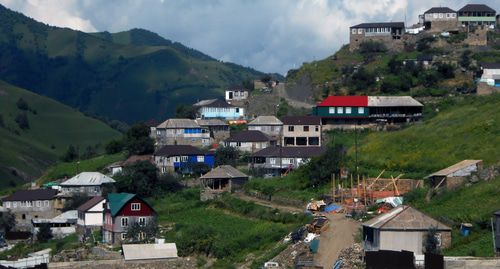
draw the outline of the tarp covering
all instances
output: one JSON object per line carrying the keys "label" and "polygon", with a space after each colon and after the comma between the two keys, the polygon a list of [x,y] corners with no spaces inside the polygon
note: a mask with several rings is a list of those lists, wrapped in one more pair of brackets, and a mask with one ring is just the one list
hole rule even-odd
{"label": "tarp covering", "polygon": [[317,253],[317,252],[319,248],[319,244],[320,242],[318,238],[316,238],[312,240],[310,245],[309,247],[311,252],[313,253]]}
{"label": "tarp covering", "polygon": [[331,204],[329,205],[324,208],[324,212],[329,213],[334,213],[339,211],[342,207],[339,205],[333,204]]}
{"label": "tarp covering", "polygon": [[387,198],[377,199],[376,202],[378,204],[383,203],[387,203],[394,207],[396,207],[403,204],[403,197],[385,197]]}

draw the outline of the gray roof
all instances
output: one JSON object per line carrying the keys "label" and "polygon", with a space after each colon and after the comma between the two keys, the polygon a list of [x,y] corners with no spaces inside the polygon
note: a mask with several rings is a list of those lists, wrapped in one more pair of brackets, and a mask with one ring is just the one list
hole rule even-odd
{"label": "gray roof", "polygon": [[33,223],[62,223],[75,222],[78,218],[78,211],[76,210],[69,210],[58,215],[53,218],[48,218],[46,219],[42,218],[32,219]]}
{"label": "gray roof", "polygon": [[282,118],[282,121],[284,125],[321,125],[321,117],[313,116],[286,116]]}
{"label": "gray roof", "polygon": [[486,5],[482,4],[468,4],[457,11],[459,12],[489,12],[496,13],[496,11],[490,7]]}
{"label": "gray roof", "polygon": [[58,191],[54,189],[36,189],[32,190],[19,190],[5,198],[2,199],[2,201],[27,201],[46,200],[50,200],[54,199],[57,194]]}
{"label": "gray roof", "polygon": [[368,106],[371,107],[390,107],[407,106],[422,107],[423,105],[421,103],[409,96],[368,96]]}
{"label": "gray roof", "polygon": [[500,69],[500,63],[481,63],[481,67],[484,69]]}
{"label": "gray roof", "polygon": [[234,133],[231,133],[229,138],[224,141],[226,142],[266,142],[271,140],[267,135],[260,131],[256,130],[245,130]]}
{"label": "gray roof", "polygon": [[424,12],[424,14],[433,13],[455,13],[457,12],[447,7],[432,7],[432,8]]}
{"label": "gray roof", "polygon": [[222,165],[215,168],[208,172],[204,175],[199,178],[202,179],[219,179],[244,178],[248,178],[248,175],[245,174],[233,167],[229,165]]}
{"label": "gray roof", "polygon": [[376,28],[380,27],[399,28],[405,28],[404,22],[379,22],[375,23],[363,23],[353,26],[349,27],[352,28]]}
{"label": "gray roof", "polygon": [[438,171],[426,177],[427,178],[435,176],[446,176],[455,172],[462,169],[472,165],[477,165],[477,164],[482,162],[482,160],[464,160],[444,169]]}
{"label": "gray roof", "polygon": [[159,125],[158,124],[157,128],[168,129],[187,128],[200,128],[200,126],[195,120],[183,118],[173,118],[165,121]]}
{"label": "gray roof", "polygon": [[61,183],[60,186],[98,186],[104,184],[111,183],[115,183],[115,180],[101,173],[97,172],[83,172]]}
{"label": "gray roof", "polygon": [[229,125],[225,122],[219,119],[198,119],[196,120],[195,120],[199,125],[204,127],[207,126],[227,126]]}
{"label": "gray roof", "polygon": [[161,259],[165,259],[176,258],[178,257],[176,245],[175,243],[161,243],[157,244],[123,244],[122,246],[124,258],[126,260],[138,260]]}
{"label": "gray roof", "polygon": [[283,122],[282,122],[277,118],[274,116],[258,116],[258,117],[251,121],[248,125],[283,125]]}
{"label": "gray roof", "polygon": [[367,221],[362,224],[363,226],[383,230],[401,230],[406,231],[410,230],[417,231],[426,231],[430,228],[435,226],[438,231],[451,231],[451,228],[440,222],[434,219],[411,207],[405,205],[401,205],[384,214],[378,216],[372,219]]}

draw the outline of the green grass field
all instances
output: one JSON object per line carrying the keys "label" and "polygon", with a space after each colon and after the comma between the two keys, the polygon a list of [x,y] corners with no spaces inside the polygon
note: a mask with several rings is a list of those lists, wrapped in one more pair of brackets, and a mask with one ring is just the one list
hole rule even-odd
{"label": "green grass field", "polygon": [[[65,152],[70,144],[77,146],[83,151],[88,146],[101,148],[107,141],[121,137],[120,133],[98,120],[88,117],[73,109],[50,99],[0,81],[0,114],[3,120],[4,127],[0,127],[0,186],[15,185],[23,181],[32,180],[40,176],[47,167],[56,162],[61,155]],[[16,117],[21,113],[26,113],[29,125],[29,129],[22,130],[15,121]],[[15,104],[22,97],[28,104],[30,111],[23,112]]]}

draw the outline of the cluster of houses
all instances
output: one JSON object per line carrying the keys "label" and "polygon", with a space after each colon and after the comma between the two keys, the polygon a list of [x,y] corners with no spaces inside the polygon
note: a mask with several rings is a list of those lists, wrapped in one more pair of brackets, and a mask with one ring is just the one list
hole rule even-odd
{"label": "cluster of houses", "polygon": [[[439,33],[446,32],[448,36],[451,33],[457,33],[461,31],[467,32],[475,28],[494,29],[499,20],[499,17],[494,9],[484,4],[468,4],[456,11],[447,7],[432,7],[419,16],[419,23],[411,27],[406,27],[404,22],[387,22],[363,23],[356,25],[350,27],[350,50],[353,51],[359,48],[360,44],[366,41],[376,41],[385,44],[388,49],[401,49],[405,43],[410,41],[412,35],[417,34],[423,31],[430,33]],[[480,45],[484,42],[472,42],[471,45]]]}
{"label": "cluster of houses", "polygon": [[[51,188],[45,188],[25,190],[20,190],[2,199],[3,207],[14,215],[16,220],[16,230],[31,232],[35,237],[42,225],[49,225],[54,237],[61,238],[73,233],[78,233],[84,238],[94,231],[102,231],[103,242],[112,245],[119,245],[126,240],[127,229],[136,223],[142,226],[147,225],[156,215],[154,209],[144,200],[134,194],[126,193],[113,193],[115,180],[108,176],[97,172],[83,172]],[[74,210],[63,211],[65,203],[77,195],[88,197],[87,201]]]}

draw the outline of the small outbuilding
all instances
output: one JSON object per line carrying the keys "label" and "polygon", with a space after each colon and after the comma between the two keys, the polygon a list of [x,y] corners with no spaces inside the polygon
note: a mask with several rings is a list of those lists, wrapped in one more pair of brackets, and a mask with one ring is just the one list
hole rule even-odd
{"label": "small outbuilding", "polygon": [[162,243],[148,244],[123,244],[122,247],[124,259],[125,261],[134,260],[152,260],[173,259],[178,258],[177,248],[175,243]]}
{"label": "small outbuilding", "polygon": [[103,174],[98,172],[82,172],[77,175],[61,183],[60,185],[62,189],[62,194],[66,195],[85,194],[89,196],[101,196],[106,188],[111,191],[112,186],[115,182],[114,179]]}
{"label": "small outbuilding", "polygon": [[226,192],[230,192],[241,189],[243,185],[247,182],[249,177],[244,173],[229,165],[221,165],[210,171],[204,175],[200,177],[201,191],[200,199],[203,201],[210,200],[216,198],[222,194]]}
{"label": "small outbuilding", "polygon": [[432,186],[437,189],[443,187],[447,189],[451,189],[464,185],[467,179],[475,173],[479,172],[482,168],[482,160],[464,160],[451,166],[436,172],[426,177],[429,181]]}
{"label": "small outbuilding", "polygon": [[405,205],[401,205],[384,214],[378,216],[362,224],[363,229],[364,247],[365,251],[391,250],[398,251],[404,250],[414,252],[415,255],[420,255],[424,253],[425,238],[430,228],[435,228],[438,241],[438,247],[443,248],[448,248],[451,244],[451,228],[413,208]]}

